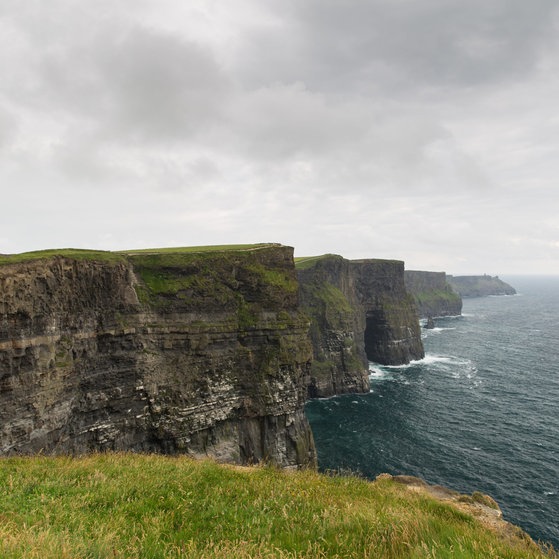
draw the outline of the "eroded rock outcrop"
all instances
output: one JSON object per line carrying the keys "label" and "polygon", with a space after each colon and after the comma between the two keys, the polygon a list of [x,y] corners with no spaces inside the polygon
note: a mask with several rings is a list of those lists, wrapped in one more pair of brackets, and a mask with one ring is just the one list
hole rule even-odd
{"label": "eroded rock outcrop", "polygon": [[[491,496],[475,491],[471,494],[462,494],[452,489],[442,486],[429,484],[422,479],[414,476],[400,475],[391,475],[383,472],[376,477],[375,483],[389,483],[394,482],[404,487],[412,494],[424,496],[449,505],[455,509],[471,517],[486,529],[498,535],[512,547],[519,549],[525,549],[539,554],[543,549],[521,528],[506,521],[499,505]],[[556,556],[549,554],[550,558]],[[543,548],[547,547],[544,543]]]}
{"label": "eroded rock outcrop", "polygon": [[311,334],[314,356],[309,387],[309,397],[321,397],[350,392],[367,392],[369,388],[368,360],[390,365],[404,364],[424,356],[418,320],[413,300],[404,287],[404,262],[378,259],[350,261],[336,255],[326,255],[319,257],[299,260],[297,264],[302,308],[311,318]]}
{"label": "eroded rock outcrop", "polygon": [[414,298],[418,311],[419,316],[422,318],[460,315],[462,308],[462,300],[458,292],[456,292],[448,281],[445,272],[414,271],[406,270],[404,274],[406,288]]}
{"label": "eroded rock outcrop", "polygon": [[312,352],[308,336],[308,318],[298,308],[298,286],[290,247],[271,245],[242,250],[216,250],[195,252],[139,253],[127,255],[80,252],[0,265],[0,454],[43,452],[72,453],[117,449],[209,455],[225,461],[243,463],[270,460],[282,466],[312,465],[316,462],[313,438],[303,410]]}

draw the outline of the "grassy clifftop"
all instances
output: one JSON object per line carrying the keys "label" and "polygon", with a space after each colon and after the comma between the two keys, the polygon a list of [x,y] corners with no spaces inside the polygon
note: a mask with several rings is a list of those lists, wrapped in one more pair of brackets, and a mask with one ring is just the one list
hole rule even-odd
{"label": "grassy clifftop", "polygon": [[298,287],[293,267],[291,250],[281,245],[271,244],[260,244],[256,245],[233,245],[129,251],[125,253],[143,283],[137,287],[139,299],[156,307],[163,307],[171,296],[176,307],[177,298],[193,307],[200,304],[205,308],[217,305],[223,308],[231,305],[236,306],[244,299],[254,301],[254,291],[262,291],[266,294],[261,304],[276,305],[280,303],[277,299],[283,297],[287,294],[295,295]]}
{"label": "grassy clifftop", "polygon": [[23,253],[6,255],[0,255],[0,265],[13,264],[38,260],[46,260],[57,257],[63,257],[78,260],[84,260],[108,262],[123,262],[126,258],[118,253],[107,251],[68,248],[64,249],[50,249]]}
{"label": "grassy clifftop", "polygon": [[169,255],[216,252],[247,251],[278,246],[282,246],[274,243],[262,243],[258,244],[226,245],[218,245],[183,247],[158,248],[130,250],[113,252],[109,251],[70,248],[54,249],[50,249],[14,254],[0,254],[0,265],[48,259],[56,257],[64,257],[79,260],[87,260],[109,262],[121,262],[125,261],[127,256],[140,255]]}
{"label": "grassy clifftop", "polygon": [[44,558],[209,558],[433,558],[454,557],[469,558],[492,557],[515,559],[547,557],[520,529],[506,531],[487,525],[466,509],[442,501],[416,487],[413,491],[389,477],[372,483],[354,477],[326,476],[311,471],[287,472],[267,467],[244,468],[219,465],[213,462],[149,455],[104,454],[72,459],[65,457],[8,458],[0,461],[0,556],[4,558],[39,557]]}

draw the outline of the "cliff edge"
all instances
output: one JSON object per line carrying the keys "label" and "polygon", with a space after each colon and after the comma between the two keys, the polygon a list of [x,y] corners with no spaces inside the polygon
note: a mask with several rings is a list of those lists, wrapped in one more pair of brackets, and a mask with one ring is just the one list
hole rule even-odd
{"label": "cliff edge", "polygon": [[298,308],[298,286],[291,248],[279,245],[257,245],[238,248],[216,247],[148,252],[114,253],[68,250],[1,257],[0,275],[0,454],[29,453],[78,453],[96,450],[129,450],[211,456],[227,462],[249,463],[267,460],[284,467],[316,464],[313,438],[303,410],[312,352],[308,337],[308,319]]}

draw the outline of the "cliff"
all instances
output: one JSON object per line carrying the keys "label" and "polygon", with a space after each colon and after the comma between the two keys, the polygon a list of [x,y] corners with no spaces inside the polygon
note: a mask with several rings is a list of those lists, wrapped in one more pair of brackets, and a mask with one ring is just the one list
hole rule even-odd
{"label": "cliff", "polygon": [[508,295],[516,295],[516,290],[511,286],[497,277],[492,277],[487,275],[481,275],[477,276],[448,276],[449,282],[455,290],[463,297],[476,297]]}
{"label": "cliff", "polygon": [[412,271],[406,270],[404,274],[406,289],[414,298],[418,311],[419,316],[422,318],[442,316],[455,316],[461,314],[462,306],[462,301],[460,295],[455,291],[447,280],[447,275],[443,272]]}
{"label": "cliff", "polygon": [[309,397],[323,397],[352,392],[368,392],[370,388],[368,366],[365,350],[365,314],[359,302],[350,268],[350,262],[340,256],[328,255],[322,258],[296,261],[299,283],[301,307],[311,320],[310,333],[313,349],[313,358],[308,393]]}
{"label": "cliff", "polygon": [[299,279],[301,308],[311,317],[311,336],[314,358],[311,366],[310,397],[323,397],[350,392],[367,392],[369,388],[368,360],[390,365],[404,364],[424,356],[419,326],[413,300],[405,289],[403,261],[373,260],[350,261],[336,255],[325,255],[320,257],[297,259],[296,265]]}
{"label": "cliff", "polygon": [[314,465],[316,460],[312,435],[303,411],[312,352],[308,337],[308,320],[298,308],[298,287],[291,248],[277,245],[258,245],[253,247],[200,249],[120,254],[85,251],[59,251],[0,258],[0,453],[78,453],[96,450],[126,450],[207,455],[229,462],[249,463],[267,459],[281,466]]}

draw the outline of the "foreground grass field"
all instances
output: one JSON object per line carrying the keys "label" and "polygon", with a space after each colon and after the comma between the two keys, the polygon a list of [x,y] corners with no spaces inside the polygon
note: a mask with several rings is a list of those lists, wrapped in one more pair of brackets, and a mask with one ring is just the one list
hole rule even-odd
{"label": "foreground grass field", "polygon": [[388,479],[372,483],[353,477],[321,475],[311,471],[287,472],[270,467],[240,468],[184,458],[127,454],[104,454],[77,458],[60,457],[8,458],[0,460],[0,558],[240,558],[497,558],[526,559],[546,556],[531,542],[523,537],[504,537],[483,527],[473,517],[423,494],[415,493]]}

